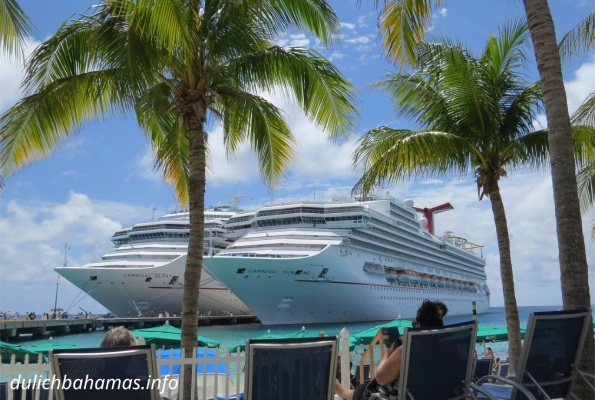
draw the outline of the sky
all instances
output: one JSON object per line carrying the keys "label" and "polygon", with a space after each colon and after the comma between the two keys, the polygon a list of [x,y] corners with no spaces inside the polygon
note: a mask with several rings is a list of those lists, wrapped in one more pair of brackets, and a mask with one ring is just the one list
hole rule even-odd
{"label": "sky", "polygon": [[[68,266],[79,266],[98,259],[111,249],[110,237],[117,229],[156,217],[179,208],[170,189],[154,171],[152,154],[144,137],[132,117],[91,124],[51,157],[32,164],[8,179],[0,204],[0,311],[48,311],[54,304],[58,279],[53,269],[64,264],[66,242]],[[360,91],[359,102],[360,117],[354,138],[339,145],[329,142],[324,133],[311,124],[294,105],[274,100],[284,110],[292,130],[299,142],[299,153],[281,185],[273,191],[261,182],[255,155],[245,146],[229,161],[225,156],[221,128],[215,125],[208,128],[213,164],[208,176],[205,205],[221,205],[238,190],[248,197],[241,204],[248,210],[267,204],[304,199],[322,201],[349,194],[357,178],[352,169],[352,154],[360,137],[368,131],[380,126],[415,129],[415,124],[398,118],[382,92],[369,90],[368,86],[395,68],[381,55],[373,1],[329,0],[342,22],[341,43],[329,51],[303,32],[288,32],[278,40],[283,46],[310,46],[331,60]],[[561,304],[560,276],[551,177],[549,172],[520,171],[502,179],[500,185],[508,221],[517,300],[519,306]],[[492,306],[503,306],[496,233],[489,200],[478,201],[476,185],[472,177],[407,182],[385,189],[400,200],[413,199],[416,205],[451,203],[455,209],[436,217],[437,235],[449,230],[471,242],[485,245],[483,251]],[[497,35],[498,28],[505,20],[523,16],[522,2],[505,0],[457,0],[434,14],[430,34],[462,39],[476,54],[480,52],[489,33]],[[85,12],[96,0],[21,0],[20,4],[36,26],[32,47],[52,35],[64,21],[77,12]],[[576,58],[563,70],[570,112],[574,111],[595,87],[595,56],[590,54],[582,58]],[[595,7],[594,0],[549,0],[559,39]],[[13,60],[0,57],[0,112],[4,112],[19,99],[22,67]],[[62,278],[59,282],[58,306],[76,313],[81,308],[97,313],[106,311],[103,307]],[[595,210],[591,209],[582,221],[584,234],[590,274],[591,298],[595,297],[595,246],[587,240],[590,223],[595,217]],[[538,81],[537,71],[534,65],[527,80]],[[540,115],[534,123],[545,126],[545,115]]]}

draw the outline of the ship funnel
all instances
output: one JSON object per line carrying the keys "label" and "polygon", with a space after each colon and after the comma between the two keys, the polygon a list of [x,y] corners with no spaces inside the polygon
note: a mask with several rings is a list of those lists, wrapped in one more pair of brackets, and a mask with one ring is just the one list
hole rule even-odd
{"label": "ship funnel", "polygon": [[431,208],[429,207],[424,208],[413,206],[416,211],[423,213],[423,218],[427,219],[427,223],[429,232],[433,235],[435,234],[434,223],[433,218],[434,214],[450,210],[454,208],[450,203],[445,203]]}

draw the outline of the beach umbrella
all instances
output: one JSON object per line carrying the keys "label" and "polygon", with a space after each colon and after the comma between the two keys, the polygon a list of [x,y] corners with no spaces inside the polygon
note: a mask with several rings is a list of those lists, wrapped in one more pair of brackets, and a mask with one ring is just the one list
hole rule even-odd
{"label": "beach umbrella", "polygon": [[[173,348],[181,348],[181,329],[172,326],[167,322],[162,326],[139,329],[132,331],[133,335],[137,338],[141,336],[144,337],[146,344],[154,344],[159,347],[163,346]],[[207,347],[214,348],[220,346],[220,342],[207,338],[201,336],[197,336],[197,347]]]}
{"label": "beach umbrella", "polygon": [[404,328],[409,328],[413,327],[412,321],[407,320],[400,318],[392,321],[381,325],[376,326],[365,331],[355,334],[350,335],[350,342],[354,345],[369,345],[378,332],[380,328],[397,327],[401,328],[399,333],[403,334]]}
{"label": "beach umbrella", "polygon": [[51,338],[47,341],[39,344],[27,346],[21,346],[27,350],[36,353],[40,353],[47,357],[50,350],[61,350],[66,349],[79,348],[80,346],[64,343],[56,342]]}
{"label": "beach umbrella", "polygon": [[[269,328],[267,333],[258,337],[252,339],[281,339],[285,338],[285,336],[271,333]],[[230,352],[234,353],[238,351],[238,347],[240,351],[245,351],[245,341],[241,343],[239,343],[230,347]]]}
{"label": "beach umbrella", "polygon": [[[37,362],[38,358],[38,353],[26,349],[21,346],[8,343],[0,341],[0,355],[2,358],[2,363],[9,363],[13,354],[15,357],[15,362],[20,363],[24,363],[26,355],[29,355],[29,362],[33,363]],[[44,361],[47,361],[47,357],[44,356]]]}
{"label": "beach umbrella", "polygon": [[[497,342],[508,341],[508,332],[507,327],[495,327],[486,325],[479,323],[478,327],[476,339],[476,343],[489,342]],[[524,338],[526,328],[521,326],[521,337]]]}

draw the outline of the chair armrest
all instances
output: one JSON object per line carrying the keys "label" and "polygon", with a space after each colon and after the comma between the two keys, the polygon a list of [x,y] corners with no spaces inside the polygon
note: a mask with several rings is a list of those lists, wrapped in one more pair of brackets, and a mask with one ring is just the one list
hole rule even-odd
{"label": "chair armrest", "polygon": [[495,396],[488,391],[481,388],[481,387],[471,383],[470,386],[470,391],[472,398],[477,398],[473,392],[474,391],[481,393],[490,400],[498,400]]}
{"label": "chair armrest", "polygon": [[512,386],[523,393],[527,399],[532,400],[536,400],[535,396],[530,392],[523,386],[509,379],[504,378],[497,375],[488,375],[479,379],[474,385],[480,386],[488,380],[493,380],[500,381],[507,384]]}

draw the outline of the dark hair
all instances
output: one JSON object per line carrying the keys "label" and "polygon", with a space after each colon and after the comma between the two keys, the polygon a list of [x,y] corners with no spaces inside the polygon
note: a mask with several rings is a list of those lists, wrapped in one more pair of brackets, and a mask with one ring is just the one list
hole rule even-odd
{"label": "dark hair", "polygon": [[448,313],[448,309],[444,303],[440,301],[436,301],[424,300],[421,306],[417,312],[416,321],[421,327],[438,326],[444,326],[443,317]]}
{"label": "dark hair", "polygon": [[100,347],[108,347],[129,346],[133,346],[137,344],[136,340],[132,333],[129,330],[122,326],[116,327],[107,332],[103,340],[100,345]]}

